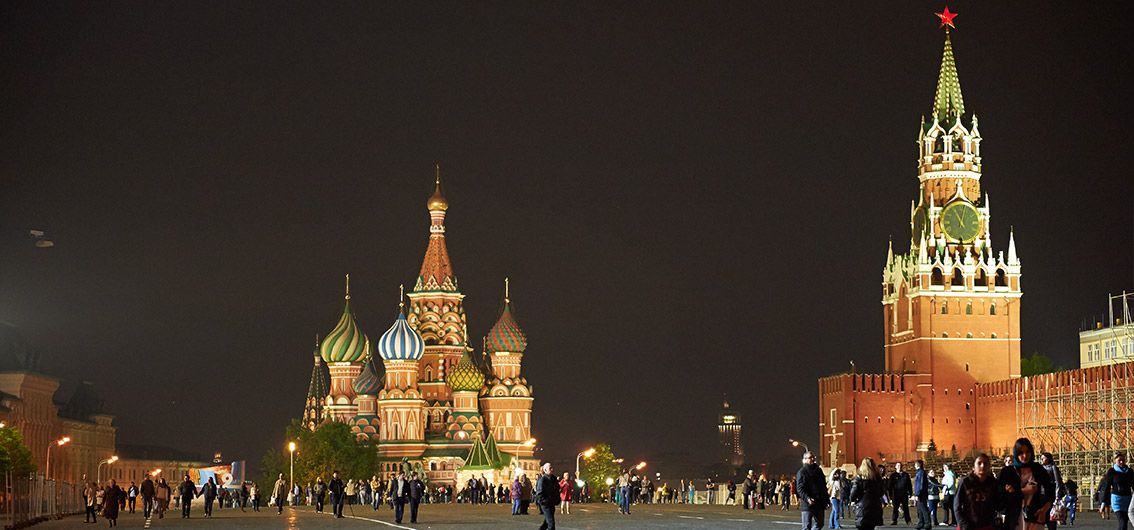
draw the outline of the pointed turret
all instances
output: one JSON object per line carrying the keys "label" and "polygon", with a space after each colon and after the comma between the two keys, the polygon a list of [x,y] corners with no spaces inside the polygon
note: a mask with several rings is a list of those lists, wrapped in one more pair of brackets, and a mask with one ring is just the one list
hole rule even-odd
{"label": "pointed turret", "polygon": [[505,278],[505,292],[504,307],[499,318],[489,332],[487,339],[487,346],[494,352],[523,353],[527,345],[527,340],[525,335],[514,318],[510,304],[509,291],[509,280]]}
{"label": "pointed turret", "polygon": [[964,113],[964,105],[951,42],[950,31],[948,26],[945,31],[945,41],[937,88],[934,100],[934,114],[938,122],[952,124]]}
{"label": "pointed turret", "polygon": [[438,165],[435,180],[435,188],[433,193],[427,201],[427,208],[431,220],[429,241],[419,276],[412,291],[417,292],[437,291],[452,292],[458,291],[457,282],[448,254],[445,242],[445,217],[448,207],[448,203],[443,194],[440,182]]}
{"label": "pointed turret", "polygon": [[1014,230],[1010,230],[1010,237],[1008,251],[1008,259],[1007,264],[1010,266],[1016,266],[1020,265],[1018,257],[1015,243],[1014,238]]}
{"label": "pointed turret", "polygon": [[323,404],[329,392],[330,380],[328,369],[320,354],[319,338],[316,334],[313,352],[314,364],[312,370],[303,418],[303,424],[310,429],[317,427],[323,420]]}

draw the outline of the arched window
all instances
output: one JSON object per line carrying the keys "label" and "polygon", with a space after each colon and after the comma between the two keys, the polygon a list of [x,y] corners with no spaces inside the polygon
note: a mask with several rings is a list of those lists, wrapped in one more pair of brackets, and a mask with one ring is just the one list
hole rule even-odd
{"label": "arched window", "polygon": [[938,267],[934,267],[931,274],[931,285],[936,286],[940,286],[944,284],[943,275],[942,270]]}
{"label": "arched window", "polygon": [[964,286],[964,278],[961,269],[955,268],[952,275],[951,284],[953,286]]}
{"label": "arched window", "polygon": [[989,305],[989,315],[996,315],[996,305],[997,304],[993,303]]}
{"label": "arched window", "polygon": [[965,371],[968,372],[969,370],[969,363],[965,363]]}
{"label": "arched window", "polygon": [[891,423],[894,423],[895,421],[895,416],[891,416],[890,421],[891,419]]}
{"label": "arched window", "polygon": [[1006,274],[1003,269],[998,269],[996,273],[995,280],[995,287],[1005,287],[1008,285],[1007,282]]}
{"label": "arched window", "polygon": [[942,334],[942,338],[948,338],[949,336],[947,332],[943,332]]}
{"label": "arched window", "polygon": [[968,315],[972,315],[973,313],[973,306],[971,301],[970,301],[966,303],[965,314]]}
{"label": "arched window", "polygon": [[973,334],[970,332],[969,331],[966,335],[966,338],[973,338]]}
{"label": "arched window", "polygon": [[947,301],[943,301],[941,305],[941,309],[940,313],[943,314],[948,314],[948,305]]}
{"label": "arched window", "polygon": [[987,287],[987,283],[988,283],[986,271],[982,268],[977,268],[977,274],[974,285],[976,287]]}

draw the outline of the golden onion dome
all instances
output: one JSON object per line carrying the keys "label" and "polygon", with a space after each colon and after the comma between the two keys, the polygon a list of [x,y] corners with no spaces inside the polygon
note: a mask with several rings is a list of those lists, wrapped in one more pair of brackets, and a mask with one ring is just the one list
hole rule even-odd
{"label": "golden onion dome", "polygon": [[438,164],[435,182],[435,190],[428,200],[427,207],[429,211],[446,211],[448,207],[448,203],[443,194],[441,188],[439,176],[439,166]]}

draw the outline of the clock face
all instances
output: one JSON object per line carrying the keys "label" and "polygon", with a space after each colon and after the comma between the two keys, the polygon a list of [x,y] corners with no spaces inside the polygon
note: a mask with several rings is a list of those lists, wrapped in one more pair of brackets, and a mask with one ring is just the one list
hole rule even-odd
{"label": "clock face", "polygon": [[927,215],[924,207],[918,207],[915,212],[912,221],[912,237],[914,242],[919,242],[926,229],[926,223]]}
{"label": "clock face", "polygon": [[980,220],[978,211],[970,203],[960,201],[949,205],[942,211],[942,227],[949,238],[966,243],[973,242],[980,231]]}

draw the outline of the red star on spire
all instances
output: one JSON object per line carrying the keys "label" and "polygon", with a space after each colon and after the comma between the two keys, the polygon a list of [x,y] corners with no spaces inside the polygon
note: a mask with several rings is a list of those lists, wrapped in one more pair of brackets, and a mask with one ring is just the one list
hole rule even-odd
{"label": "red star on spire", "polygon": [[955,24],[954,26],[953,20],[958,14],[950,12],[946,5],[942,13],[938,13],[936,14],[939,18],[941,22],[941,27],[947,26],[955,29]]}

